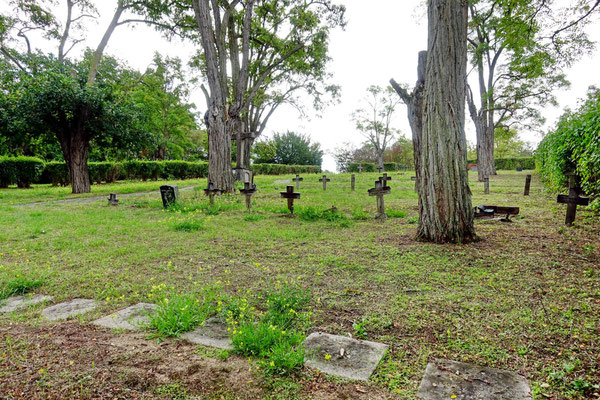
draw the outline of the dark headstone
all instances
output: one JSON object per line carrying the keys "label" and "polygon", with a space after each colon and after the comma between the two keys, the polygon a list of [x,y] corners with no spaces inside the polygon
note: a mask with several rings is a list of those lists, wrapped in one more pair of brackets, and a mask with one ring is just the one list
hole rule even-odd
{"label": "dark headstone", "polygon": [[177,185],[164,185],[160,187],[160,190],[164,209],[172,205],[176,204],[179,200],[179,191]]}

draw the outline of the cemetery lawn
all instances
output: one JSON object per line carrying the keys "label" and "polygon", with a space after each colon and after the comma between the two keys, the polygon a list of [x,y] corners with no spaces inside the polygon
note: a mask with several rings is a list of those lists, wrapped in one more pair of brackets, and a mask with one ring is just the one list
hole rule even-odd
{"label": "cemetery lawn", "polygon": [[[163,210],[159,194],[121,197],[119,207],[108,206],[106,200],[83,203],[42,203],[22,208],[27,203],[69,198],[68,189],[39,186],[28,190],[0,189],[0,291],[17,276],[43,281],[32,291],[54,296],[53,303],[74,298],[91,298],[102,302],[98,309],[67,322],[49,322],[40,317],[43,304],[0,316],[0,398],[291,399],[414,399],[428,360],[438,357],[515,371],[527,377],[535,399],[579,399],[600,398],[600,219],[580,207],[574,228],[564,227],[565,206],[556,204],[556,197],[545,193],[537,175],[533,176],[531,196],[522,196],[526,172],[501,171],[490,182],[491,195],[483,195],[483,184],[470,175],[473,204],[519,206],[522,212],[510,224],[492,220],[474,222],[481,241],[466,245],[434,245],[414,241],[419,211],[410,172],[392,172],[392,193],[384,198],[390,219],[382,223],[374,220],[376,198],[367,195],[378,173],[357,174],[356,191],[350,192],[350,174],[332,175],[325,193],[317,175],[304,174],[293,219],[280,195],[291,176],[257,176],[258,193],[253,196],[254,212],[246,213],[243,196],[221,196],[213,209],[199,188],[182,192],[182,206],[177,210]],[[187,294],[215,284],[227,295],[241,296],[261,310],[261,297],[283,285],[298,286],[310,292],[310,330],[364,338],[389,344],[390,350],[368,383],[344,381],[306,369],[287,377],[265,375],[257,360],[191,344],[178,339],[149,340],[150,332],[133,333],[105,331],[88,322],[138,302],[151,302],[161,287]],[[157,190],[161,182],[133,182],[94,186],[91,196]],[[206,184],[206,180],[175,182],[180,188]],[[339,214],[321,213],[335,205]]]}

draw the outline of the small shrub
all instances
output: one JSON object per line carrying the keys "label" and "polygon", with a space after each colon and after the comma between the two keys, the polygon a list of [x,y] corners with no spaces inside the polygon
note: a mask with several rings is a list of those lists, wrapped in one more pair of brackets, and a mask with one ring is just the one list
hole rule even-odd
{"label": "small shrub", "polygon": [[385,211],[387,212],[387,213],[390,218],[402,218],[406,217],[406,212],[400,210],[390,209],[389,209]]}
{"label": "small shrub", "polygon": [[205,227],[204,222],[203,220],[195,219],[192,219],[188,220],[179,222],[174,225],[174,230],[178,231],[182,231],[189,232],[203,230]]}
{"label": "small shrub", "polygon": [[304,366],[305,352],[305,348],[300,344],[294,347],[289,345],[288,343],[278,343],[266,353],[265,359],[260,361],[260,365],[266,374],[275,375],[286,375],[300,370]]}
{"label": "small shrub", "polygon": [[21,275],[5,281],[0,288],[0,300],[2,300],[12,296],[23,295],[42,285],[45,279],[37,279],[24,276]]}
{"label": "small shrub", "polygon": [[419,218],[418,216],[415,216],[411,217],[406,221],[410,224],[417,224],[419,222]]}
{"label": "small shrub", "polygon": [[369,214],[365,211],[361,209],[355,209],[351,214],[352,218],[355,220],[365,220],[369,219]]}
{"label": "small shrub", "polygon": [[278,346],[286,345],[290,348],[299,345],[303,342],[304,338],[302,334],[283,329],[277,326],[264,321],[258,323],[250,322],[244,323],[232,329],[231,337],[235,353],[247,356],[267,357],[272,349]]}
{"label": "small shrub", "polygon": [[310,301],[310,295],[302,289],[285,286],[276,292],[268,294],[266,297],[267,310],[264,317],[264,321],[281,327],[285,329],[289,329],[296,326],[300,318],[300,313]]}
{"label": "small shrub", "polygon": [[156,337],[178,337],[183,333],[194,329],[214,314],[216,309],[215,304],[216,294],[214,288],[207,288],[200,294],[175,294],[171,296],[164,297],[158,304],[158,308],[150,317],[149,327],[157,331]]}

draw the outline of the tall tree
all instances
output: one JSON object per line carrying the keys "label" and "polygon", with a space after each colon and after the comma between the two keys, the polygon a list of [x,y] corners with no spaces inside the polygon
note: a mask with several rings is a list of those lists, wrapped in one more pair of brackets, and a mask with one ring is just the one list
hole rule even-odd
{"label": "tall tree", "polygon": [[384,154],[393,138],[399,131],[392,126],[393,118],[397,106],[400,100],[393,92],[392,87],[384,88],[372,85],[367,90],[369,95],[364,100],[366,107],[360,108],[353,112],[352,117],[359,132],[365,137],[375,150],[377,157],[377,161],[379,168],[384,169]]}
{"label": "tall tree", "polygon": [[[90,102],[97,93],[96,82],[101,61],[106,47],[116,28],[130,23],[141,22],[155,23],[149,20],[132,17],[124,17],[126,12],[137,14],[157,14],[163,11],[166,5],[148,0],[142,1],[118,0],[113,16],[100,41],[94,51],[86,71],[87,75],[79,88],[79,93],[84,93],[70,110],[55,110],[61,123],[55,127],[55,134],[61,146],[63,156],[68,166],[73,193],[81,193],[90,192],[90,182],[87,164],[93,134],[89,128],[94,109]],[[31,56],[35,50],[30,37],[31,32],[43,31],[45,37],[57,42],[56,60],[66,66],[71,65],[66,57],[74,46],[83,41],[81,37],[83,21],[89,18],[96,18],[97,14],[91,0],[66,0],[66,18],[62,25],[50,10],[54,2],[50,0],[35,1],[31,0],[11,0],[12,10],[11,16],[2,18],[0,33],[0,53],[8,60],[25,72],[31,75],[36,75],[36,63],[26,64],[25,61],[36,60]],[[10,45],[20,38],[25,44],[25,54]],[[72,70],[74,75],[78,70]]]}
{"label": "tall tree", "polygon": [[428,2],[428,37],[427,64],[424,82],[422,119],[421,154],[419,165],[418,186],[420,213],[418,236],[421,240],[439,243],[450,242],[466,243],[475,239],[471,198],[466,167],[467,146],[464,129],[466,84],[468,4],[466,0],[439,0]]}
{"label": "tall tree", "polygon": [[[476,129],[477,141],[478,174],[479,180],[496,173],[494,163],[494,133],[498,127],[518,124],[530,129],[540,125],[543,120],[538,107],[556,103],[553,91],[568,85],[562,70],[583,52],[590,49],[591,45],[583,29],[590,16],[598,6],[598,0],[592,7],[588,2],[577,0],[574,4],[565,7],[566,2],[561,3],[544,0],[475,0],[470,2],[470,19],[468,39],[468,46],[474,77],[474,87],[468,86],[467,97],[469,113]],[[564,20],[573,21],[565,24]]]}
{"label": "tall tree", "polygon": [[[209,138],[209,179],[217,184],[224,191],[233,191],[233,176],[231,171],[230,138],[236,138],[240,144],[244,137],[250,141],[274,109],[265,113],[267,88],[281,83],[298,73],[300,65],[318,70],[310,63],[309,50],[318,43],[322,46],[327,30],[320,21],[328,21],[332,24],[343,17],[344,7],[332,5],[330,1],[308,2],[297,0],[286,2],[276,2],[264,0],[249,0],[243,3],[238,0],[224,1],[192,0],[203,52],[201,64],[209,87],[205,92],[209,109],[206,116]],[[241,163],[249,158],[248,145],[238,145],[238,159]],[[308,60],[309,64],[302,64],[301,60]],[[282,101],[275,101],[275,107]]]}

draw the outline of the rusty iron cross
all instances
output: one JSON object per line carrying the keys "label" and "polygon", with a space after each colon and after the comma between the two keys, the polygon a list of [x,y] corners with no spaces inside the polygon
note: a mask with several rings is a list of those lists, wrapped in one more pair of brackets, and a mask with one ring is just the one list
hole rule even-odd
{"label": "rusty iron cross", "polygon": [[300,193],[296,192],[294,192],[294,186],[290,186],[292,185],[286,187],[286,191],[282,192],[280,192],[281,197],[287,199],[288,208],[291,214],[293,214],[294,210],[294,200],[300,198]]}

